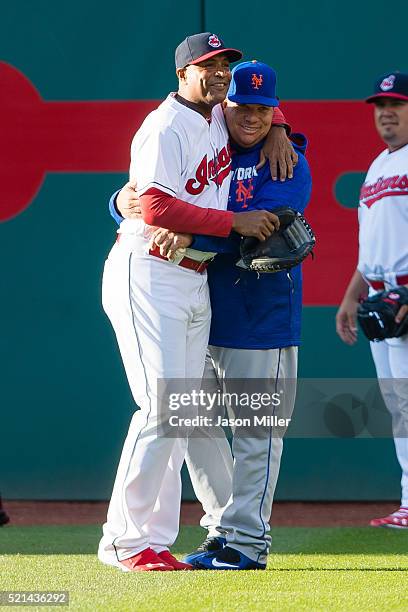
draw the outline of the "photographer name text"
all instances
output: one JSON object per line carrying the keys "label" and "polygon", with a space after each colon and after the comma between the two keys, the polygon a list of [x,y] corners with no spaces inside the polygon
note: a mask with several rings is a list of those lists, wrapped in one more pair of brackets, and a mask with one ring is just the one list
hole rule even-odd
{"label": "photographer name text", "polygon": [[172,415],[169,419],[169,425],[172,427],[227,427],[252,427],[256,426],[267,427],[288,427],[291,420],[290,418],[285,418],[274,415],[268,415],[260,416],[254,415],[250,417],[240,418],[228,418],[219,416],[215,419],[207,416],[198,415],[190,418],[180,417],[177,415]]}

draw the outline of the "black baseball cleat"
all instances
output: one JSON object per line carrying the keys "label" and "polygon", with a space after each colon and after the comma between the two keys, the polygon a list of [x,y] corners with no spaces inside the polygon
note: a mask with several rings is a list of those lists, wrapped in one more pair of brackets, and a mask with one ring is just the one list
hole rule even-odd
{"label": "black baseball cleat", "polygon": [[195,567],[198,569],[211,570],[266,570],[266,564],[257,562],[251,559],[242,553],[231,547],[226,546],[217,553],[208,553],[200,556],[196,561]]}
{"label": "black baseball cleat", "polygon": [[184,562],[191,564],[195,567],[195,561],[200,557],[209,553],[215,553],[222,550],[226,543],[226,539],[220,536],[215,537],[207,537],[202,544],[200,544],[194,552],[190,553],[184,558]]}

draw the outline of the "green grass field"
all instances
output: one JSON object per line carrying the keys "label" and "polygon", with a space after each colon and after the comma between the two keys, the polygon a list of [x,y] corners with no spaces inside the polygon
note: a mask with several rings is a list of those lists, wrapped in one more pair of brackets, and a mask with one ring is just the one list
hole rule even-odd
{"label": "green grass field", "polygon": [[[274,528],[273,533],[273,553],[270,557],[267,571],[251,572],[210,571],[130,574],[101,565],[95,555],[101,528],[95,526],[31,527],[10,527],[0,529],[0,590],[24,590],[49,591],[68,590],[70,594],[70,609],[85,610],[139,610],[148,612],[173,610],[191,612],[209,610],[231,611],[260,610],[338,610],[344,612],[351,610],[372,611],[408,610],[408,533],[395,530],[360,528]],[[173,550],[179,556],[193,549],[203,538],[204,532],[200,528],[184,527]],[[43,610],[52,608],[38,607]]]}

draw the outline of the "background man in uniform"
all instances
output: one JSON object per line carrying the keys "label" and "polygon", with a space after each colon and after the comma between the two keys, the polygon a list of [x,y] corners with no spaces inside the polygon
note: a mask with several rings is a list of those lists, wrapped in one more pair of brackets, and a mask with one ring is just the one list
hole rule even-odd
{"label": "background man in uniform", "polygon": [[3,507],[1,496],[1,493],[0,495],[0,526],[2,526],[8,523],[10,519]]}
{"label": "background man in uniform", "polygon": [[[301,267],[294,268],[290,274],[282,273],[260,275],[237,267],[240,237],[233,233],[228,239],[211,238],[207,236],[182,236],[183,245],[208,250],[219,253],[208,268],[212,307],[212,321],[209,347],[212,363],[208,362],[205,377],[215,377],[228,386],[229,379],[259,378],[262,392],[273,389],[283,380],[292,381],[287,387],[285,415],[290,416],[293,409],[297,368],[297,347],[300,342],[301,293]],[[278,475],[282,448],[282,436],[270,429],[256,437],[237,434],[233,442],[234,462],[227,439],[213,427],[192,434],[189,440],[186,459],[194,489],[206,512],[201,524],[209,530],[209,539],[185,560],[202,569],[265,569],[271,541],[268,531],[274,491]],[[228,209],[232,211],[266,209],[271,210],[286,205],[303,212],[310,196],[311,182],[308,165],[299,147],[299,159],[292,181],[272,182],[269,166],[256,171],[256,164],[278,102],[275,92],[276,75],[270,67],[260,62],[246,62],[235,67],[224,110],[233,153],[233,172]],[[165,253],[174,244],[181,244],[171,232],[157,230],[155,238]],[[130,203],[122,195],[123,209],[128,210]]]}
{"label": "background man in uniform", "polygon": [[[356,315],[360,298],[379,291],[401,285],[408,285],[408,74],[395,72],[381,76],[376,82],[374,92],[366,101],[374,104],[374,118],[377,131],[387,147],[374,161],[370,167],[360,194],[359,221],[360,225],[358,266],[350,282],[336,317],[336,329],[341,339],[352,346],[357,340]],[[402,470],[402,496],[401,507],[391,515],[370,521],[372,526],[408,528],[408,335],[398,338],[392,338],[370,344],[378,378],[385,403],[392,416],[396,454]],[[403,305],[397,315],[397,320],[401,322],[407,314],[408,307]]]}
{"label": "background man in uniform", "polygon": [[[171,555],[168,549],[178,533],[178,515],[171,506],[180,502],[180,471],[187,443],[186,434],[176,439],[160,435],[158,380],[202,378],[211,316],[205,267],[214,254],[192,249],[172,263],[157,248],[148,246],[151,226],[170,227],[178,231],[228,236],[233,229],[244,235],[255,236],[262,240],[269,236],[279,224],[277,217],[268,211],[236,213],[226,211],[231,165],[228,135],[219,103],[225,98],[231,76],[228,64],[241,58],[241,52],[227,47],[215,34],[203,33],[189,37],[178,46],[175,55],[179,89],[148,116],[136,134],[132,144],[130,178],[137,181],[143,219],[126,219],[121,225],[117,242],[111,251],[105,266],[103,281],[103,304],[114,328],[130,386],[136,403],[140,408],[133,417],[122,452],[98,554],[100,561],[127,571],[163,571],[191,569],[190,565],[181,563]],[[158,521],[155,510],[160,507],[162,520]],[[162,519],[168,513],[167,525]]]}

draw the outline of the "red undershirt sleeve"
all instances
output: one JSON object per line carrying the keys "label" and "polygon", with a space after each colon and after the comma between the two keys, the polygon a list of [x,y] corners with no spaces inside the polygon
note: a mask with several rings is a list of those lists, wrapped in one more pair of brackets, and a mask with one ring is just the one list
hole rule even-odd
{"label": "red undershirt sleeve", "polygon": [[140,196],[140,201],[142,216],[145,223],[152,226],[162,227],[176,232],[185,233],[196,233],[221,237],[228,237],[232,229],[233,219],[233,212],[199,207],[176,198],[165,193],[156,188],[150,188],[144,194]]}
{"label": "red undershirt sleeve", "polygon": [[274,112],[272,121],[272,125],[276,124],[285,126],[286,131],[288,135],[291,133],[291,127],[287,122],[284,114],[280,108],[278,107],[274,107]]}

